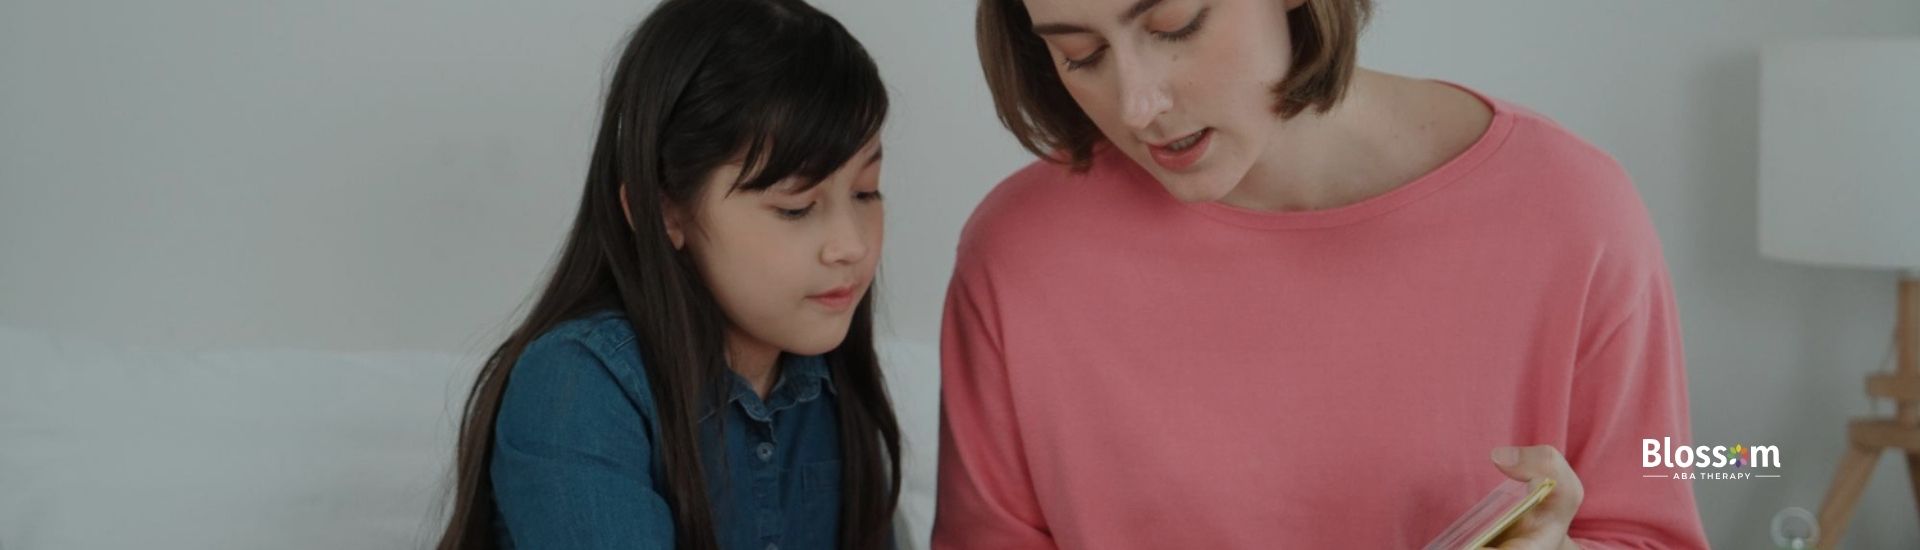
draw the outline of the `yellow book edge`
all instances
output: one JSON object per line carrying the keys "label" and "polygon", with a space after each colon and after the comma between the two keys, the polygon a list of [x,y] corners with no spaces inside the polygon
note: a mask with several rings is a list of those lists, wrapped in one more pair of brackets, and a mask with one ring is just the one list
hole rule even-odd
{"label": "yellow book edge", "polygon": [[1541,478],[1535,480],[1526,498],[1512,507],[1487,529],[1477,536],[1461,550],[1478,550],[1484,547],[1518,520],[1520,516],[1543,500],[1557,484],[1552,478]]}

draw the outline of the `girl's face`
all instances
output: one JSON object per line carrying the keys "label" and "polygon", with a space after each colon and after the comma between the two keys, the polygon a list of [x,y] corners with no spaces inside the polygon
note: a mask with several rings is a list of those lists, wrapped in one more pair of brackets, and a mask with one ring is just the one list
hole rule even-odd
{"label": "girl's face", "polygon": [[1286,15],[1307,0],[1024,0],[1036,32],[1048,44],[1057,73],[1069,93],[1111,143],[1155,176],[1176,198],[1187,202],[1216,201],[1230,194],[1266,150],[1277,122],[1271,88],[1285,76],[1292,56]]}
{"label": "girl's face", "polygon": [[725,165],[710,174],[690,223],[669,222],[669,234],[689,251],[736,335],[797,355],[818,355],[838,347],[848,332],[856,306],[864,298],[873,279],[882,246],[884,212],[879,190],[880,148],[877,137],[837,171],[807,191],[798,191],[804,182],[795,177],[762,191],[728,191],[743,169],[739,162]]}

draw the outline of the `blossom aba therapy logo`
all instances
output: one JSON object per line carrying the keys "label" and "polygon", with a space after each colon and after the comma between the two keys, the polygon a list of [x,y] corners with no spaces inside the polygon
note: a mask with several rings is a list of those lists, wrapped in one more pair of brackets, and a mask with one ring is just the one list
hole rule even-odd
{"label": "blossom aba therapy logo", "polygon": [[1671,471],[1659,474],[1645,474],[1641,477],[1667,477],[1680,480],[1719,480],[1781,477],[1775,471],[1782,468],[1779,446],[1742,444],[1724,445],[1673,446],[1671,436],[1658,439],[1646,438],[1642,440],[1642,467],[1649,469],[1663,468]]}

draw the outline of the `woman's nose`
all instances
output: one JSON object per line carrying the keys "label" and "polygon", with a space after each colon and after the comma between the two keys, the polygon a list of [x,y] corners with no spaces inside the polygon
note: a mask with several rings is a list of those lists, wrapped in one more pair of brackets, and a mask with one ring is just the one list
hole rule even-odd
{"label": "woman's nose", "polygon": [[1133,130],[1143,130],[1152,125],[1158,116],[1171,108],[1171,99],[1165,88],[1164,80],[1157,67],[1143,60],[1119,64],[1120,95],[1123,123]]}

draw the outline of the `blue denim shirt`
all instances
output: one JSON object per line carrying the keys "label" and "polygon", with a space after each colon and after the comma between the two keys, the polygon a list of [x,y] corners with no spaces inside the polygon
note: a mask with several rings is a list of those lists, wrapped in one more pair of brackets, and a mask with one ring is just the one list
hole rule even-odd
{"label": "blue denim shirt", "polygon": [[[657,442],[659,429],[656,407],[629,322],[619,311],[606,311],[560,324],[531,343],[511,371],[496,421],[490,474],[500,520],[496,528],[503,547],[523,549],[673,548],[675,535]],[[821,357],[783,356],[778,380],[764,401],[736,374],[727,401],[702,417],[703,453],[719,543],[722,548],[760,550],[833,548],[838,546],[841,470],[837,413],[829,371]]]}

